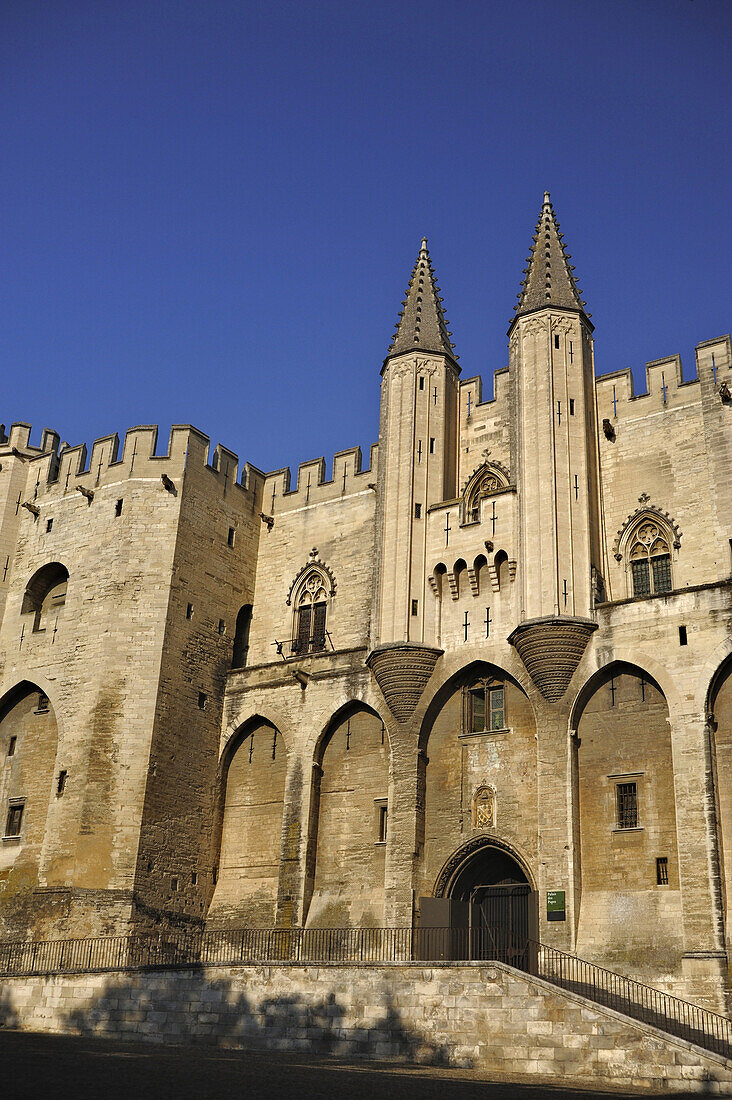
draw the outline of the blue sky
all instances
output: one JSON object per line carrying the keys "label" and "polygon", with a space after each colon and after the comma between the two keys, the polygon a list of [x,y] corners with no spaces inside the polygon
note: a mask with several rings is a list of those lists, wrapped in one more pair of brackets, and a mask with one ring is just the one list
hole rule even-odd
{"label": "blue sky", "polygon": [[729,331],[731,322],[732,97],[729,90],[732,5],[728,0],[491,0],[251,3],[246,0],[0,0],[0,202],[4,230],[0,261],[0,350],[3,380],[0,419],[47,426],[73,444],[144,423],[190,422],[265,470],[375,441],[378,430],[379,371],[422,235],[426,235],[465,377],[482,374],[486,383],[507,362],[506,333],[544,189],[549,189],[594,322],[598,372],[632,366],[641,385],[645,361],[680,351],[689,377],[695,344]]}

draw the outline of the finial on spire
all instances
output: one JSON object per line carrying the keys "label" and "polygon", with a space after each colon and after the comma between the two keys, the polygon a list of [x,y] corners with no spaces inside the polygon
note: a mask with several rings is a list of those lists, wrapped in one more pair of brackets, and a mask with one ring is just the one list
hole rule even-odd
{"label": "finial on spire", "polygon": [[549,191],[545,191],[544,193],[543,200],[543,204],[546,205],[551,205],[550,195]]}
{"label": "finial on spire", "polygon": [[402,310],[387,358],[409,351],[428,351],[449,356],[454,364],[457,360],[444,314],[442,303],[427,247],[427,238],[423,236],[417,259],[413,269]]}

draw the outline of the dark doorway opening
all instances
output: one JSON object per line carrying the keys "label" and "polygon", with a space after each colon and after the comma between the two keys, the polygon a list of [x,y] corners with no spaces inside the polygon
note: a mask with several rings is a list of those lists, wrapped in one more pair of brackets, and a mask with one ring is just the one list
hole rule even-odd
{"label": "dark doorway opening", "polygon": [[444,896],[420,899],[419,958],[497,960],[524,969],[528,966],[530,941],[536,940],[538,931],[538,900],[525,872],[514,857],[488,842],[463,861],[444,885]]}

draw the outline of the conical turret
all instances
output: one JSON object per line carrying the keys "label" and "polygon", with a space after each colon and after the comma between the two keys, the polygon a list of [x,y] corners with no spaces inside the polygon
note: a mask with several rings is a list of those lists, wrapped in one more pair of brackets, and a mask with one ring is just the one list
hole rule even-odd
{"label": "conical turret", "polygon": [[427,246],[427,239],[423,237],[417,260],[414,266],[393,339],[386,358],[416,350],[448,355],[453,362],[457,360],[445,317]]}
{"label": "conical turret", "polygon": [[550,198],[549,192],[545,192],[541,212],[534,235],[531,249],[524,272],[525,276],[515,309],[516,315],[512,323],[520,316],[543,308],[552,307],[566,308],[585,312],[585,303],[570,263],[571,255],[567,253]]}

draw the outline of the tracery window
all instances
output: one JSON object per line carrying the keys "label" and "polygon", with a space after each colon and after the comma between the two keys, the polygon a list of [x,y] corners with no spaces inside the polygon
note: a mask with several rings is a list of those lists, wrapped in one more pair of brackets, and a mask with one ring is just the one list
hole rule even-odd
{"label": "tracery window", "polygon": [[633,586],[633,595],[639,597],[672,591],[671,558],[668,536],[655,520],[645,519],[637,528],[629,541],[629,560]]}
{"label": "tracery window", "polygon": [[474,488],[470,498],[466,512],[466,518],[467,522],[480,522],[480,517],[481,501],[483,497],[495,491],[502,486],[497,474],[487,473],[477,484]]}
{"label": "tracery window", "polygon": [[507,474],[503,469],[496,468],[492,464],[485,465],[473,474],[464,491],[462,522],[468,524],[481,522],[481,503],[484,498],[497,491],[506,487],[507,481]]}
{"label": "tracery window", "polygon": [[324,579],[319,571],[314,570],[307,575],[299,591],[295,612],[294,636],[292,643],[292,652],[301,654],[320,651],[326,648],[326,638],[327,592]]}
{"label": "tracery window", "polygon": [[464,731],[468,733],[482,733],[505,729],[505,695],[503,682],[490,678],[471,684],[464,692]]}

